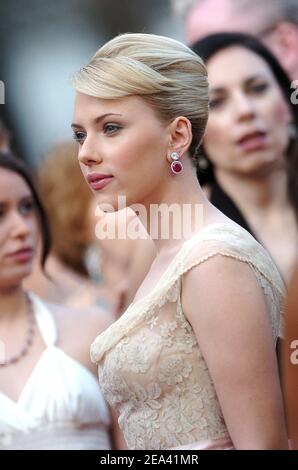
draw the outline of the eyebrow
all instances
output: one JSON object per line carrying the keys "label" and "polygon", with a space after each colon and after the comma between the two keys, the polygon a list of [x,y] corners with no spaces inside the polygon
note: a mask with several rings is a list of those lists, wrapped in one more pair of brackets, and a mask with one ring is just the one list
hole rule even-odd
{"label": "eyebrow", "polygon": [[[97,117],[93,120],[93,124],[96,124],[103,120],[105,118],[109,116],[122,116],[122,114],[112,113],[106,113],[102,115]],[[71,125],[72,128],[83,128],[83,126],[79,124],[73,123]]]}
{"label": "eyebrow", "polygon": [[[253,82],[257,80],[263,79],[267,78],[262,75],[255,75],[248,78],[244,81],[244,83],[246,86],[249,85]],[[210,91],[211,91],[214,93],[219,93],[225,91],[225,87],[216,87],[214,88],[210,87]]]}
{"label": "eyebrow", "polygon": [[[22,196],[18,199],[18,203],[26,201],[30,201],[34,202],[34,198],[32,194],[28,194],[23,196]],[[0,200],[0,208],[2,208],[8,205],[10,201],[6,199],[2,200]]]}

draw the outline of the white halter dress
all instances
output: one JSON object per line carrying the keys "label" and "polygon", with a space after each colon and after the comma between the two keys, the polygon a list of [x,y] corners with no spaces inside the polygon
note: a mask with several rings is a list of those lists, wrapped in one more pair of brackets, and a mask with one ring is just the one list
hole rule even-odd
{"label": "white halter dress", "polygon": [[31,449],[71,449],[86,450],[111,449],[109,434],[110,419],[108,409],[100,390],[96,379],[88,369],[72,358],[56,346],[57,336],[55,321],[50,311],[40,299],[30,294],[33,304],[35,318],[46,347],[25,385],[18,400],[14,401],[0,391],[0,450]]}

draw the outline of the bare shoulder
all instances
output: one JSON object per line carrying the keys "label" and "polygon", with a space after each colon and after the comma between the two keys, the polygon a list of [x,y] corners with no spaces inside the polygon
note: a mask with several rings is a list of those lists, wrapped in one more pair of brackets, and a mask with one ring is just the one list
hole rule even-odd
{"label": "bare shoulder", "polygon": [[[195,266],[183,276],[183,281],[182,300],[184,304],[186,313],[190,321],[195,321],[194,315],[198,316],[198,311],[200,311],[199,317],[203,317],[208,313],[212,312],[212,316],[219,320],[222,314],[224,321],[228,320],[226,316],[228,310],[230,319],[237,314],[238,318],[245,315],[252,307],[258,305],[263,312],[265,308],[265,303],[262,290],[251,267],[246,263],[230,257],[221,255],[216,255],[204,262]],[[199,304],[202,308],[198,310]]]}
{"label": "bare shoulder", "polygon": [[[262,289],[259,285],[252,268],[246,263],[233,258],[221,255],[217,255],[196,266],[184,275],[182,289],[182,303],[184,314],[192,326],[215,388],[229,433],[236,449],[271,449],[286,448],[286,437],[276,358],[270,318]],[[242,425],[245,421],[245,431]]]}
{"label": "bare shoulder", "polygon": [[113,318],[110,312],[102,307],[92,306],[81,308],[72,308],[62,304],[52,303],[47,303],[48,307],[53,314],[57,324],[63,331],[69,329],[73,331],[78,330],[85,335],[89,333],[90,335],[98,334],[110,326],[113,321]]}
{"label": "bare shoulder", "polygon": [[56,325],[58,337],[58,345],[64,352],[87,368],[96,375],[96,366],[91,363],[90,354],[90,347],[95,338],[103,331],[110,326],[113,321],[112,315],[107,311],[99,307],[92,307],[76,309],[68,307],[64,305],[53,303],[46,303],[54,318]]}
{"label": "bare shoulder", "polygon": [[96,367],[91,363],[90,356],[90,347],[95,338],[112,324],[113,318],[109,312],[99,307],[92,307],[77,309],[68,307],[64,305],[52,303],[46,303],[54,317],[57,329],[58,337],[58,344],[61,349],[73,358],[88,368],[91,372],[96,373]]}
{"label": "bare shoulder", "polygon": [[184,281],[189,283],[203,277],[206,282],[222,283],[223,280],[227,285],[231,280],[239,283],[239,277],[255,279],[255,277],[252,270],[248,264],[231,256],[218,253],[204,261],[196,265],[183,276]]}

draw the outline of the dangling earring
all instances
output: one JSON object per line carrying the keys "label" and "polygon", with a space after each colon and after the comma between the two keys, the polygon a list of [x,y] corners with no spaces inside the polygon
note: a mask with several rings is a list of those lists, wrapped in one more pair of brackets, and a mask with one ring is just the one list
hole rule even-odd
{"label": "dangling earring", "polygon": [[171,165],[171,169],[174,174],[178,174],[181,173],[183,169],[183,165],[182,164],[179,160],[180,156],[177,152],[173,151],[170,155],[170,159],[172,160]]}

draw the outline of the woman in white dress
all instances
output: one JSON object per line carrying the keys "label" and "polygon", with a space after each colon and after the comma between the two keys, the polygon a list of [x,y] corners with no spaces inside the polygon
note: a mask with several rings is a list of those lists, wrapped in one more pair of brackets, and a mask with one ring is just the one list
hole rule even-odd
{"label": "woman in white dress", "polygon": [[154,240],[157,255],[132,303],[120,318],[94,341],[91,350],[93,360],[98,363],[99,379],[104,395],[119,415],[119,423],[130,449],[190,448],[195,449],[287,449],[284,414],[275,353],[275,345],[280,326],[280,309],[285,287],[271,258],[250,234],[226,217],[208,201],[197,181],[195,164],[197,151],[203,136],[208,116],[208,85],[206,69],[201,59],[186,46],[170,38],[144,34],[128,34],[116,37],[100,48],[88,64],[71,80],[77,92],[73,123],[74,138],[79,142],[79,161],[86,180],[105,210],[116,211],[125,203],[135,209]]}
{"label": "woman in white dress", "polygon": [[110,322],[109,314],[97,310],[77,311],[68,309],[62,306],[46,304],[31,293],[24,290],[22,286],[24,279],[31,274],[38,238],[41,234],[43,244],[42,264],[44,264],[50,245],[45,215],[34,187],[29,173],[21,161],[10,155],[0,155],[0,450],[23,449],[111,449],[111,422],[108,408],[100,391],[89,356],[89,344],[95,332],[108,326]]}

